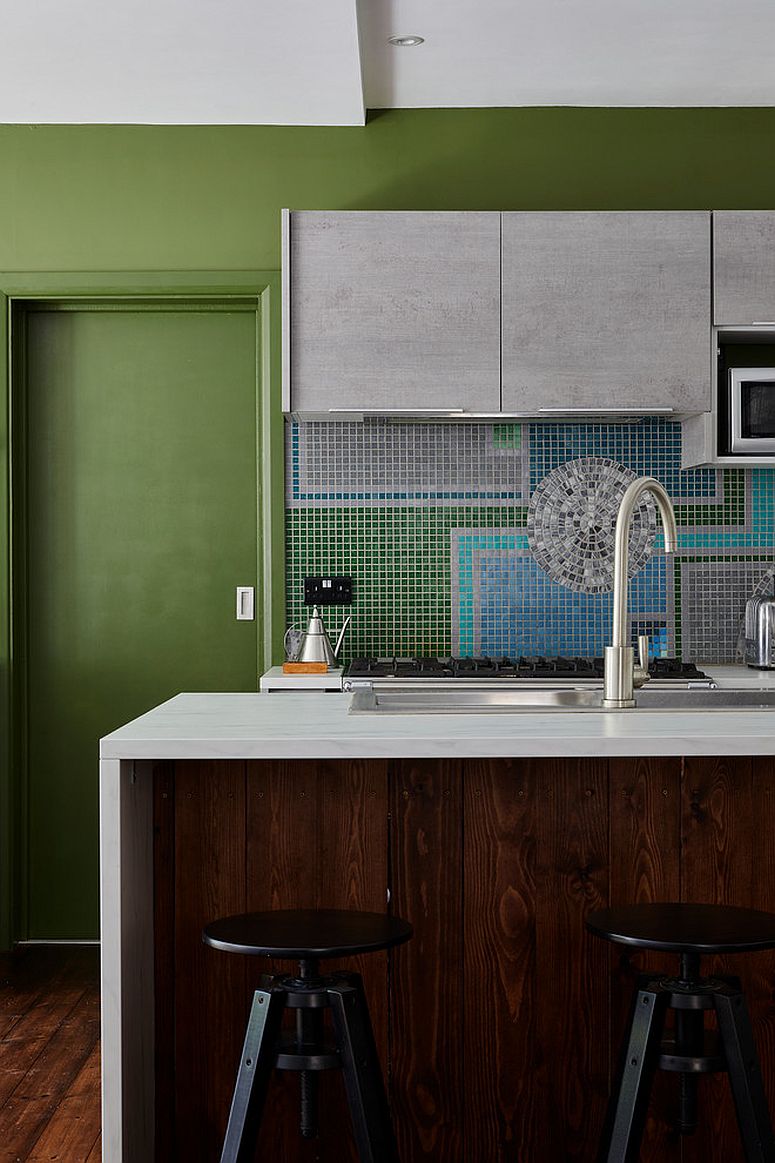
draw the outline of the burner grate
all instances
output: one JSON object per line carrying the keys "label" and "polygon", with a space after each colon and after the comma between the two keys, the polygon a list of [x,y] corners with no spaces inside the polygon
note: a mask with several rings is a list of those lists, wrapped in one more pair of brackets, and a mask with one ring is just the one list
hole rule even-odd
{"label": "burner grate", "polygon": [[[515,658],[501,657],[486,657],[441,658],[437,657],[395,658],[360,657],[352,660],[345,675],[352,678],[473,679],[577,680],[602,680],[604,669],[602,658],[522,656]],[[656,658],[650,663],[649,672],[654,679],[701,680],[708,677],[692,663],[686,663],[674,658]]]}

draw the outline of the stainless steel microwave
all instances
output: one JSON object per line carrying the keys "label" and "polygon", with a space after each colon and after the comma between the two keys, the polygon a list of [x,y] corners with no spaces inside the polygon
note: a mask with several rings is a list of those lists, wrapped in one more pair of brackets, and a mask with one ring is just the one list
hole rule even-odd
{"label": "stainless steel microwave", "polygon": [[729,368],[729,446],[728,450],[732,455],[759,454],[775,455],[775,368],[746,368]]}

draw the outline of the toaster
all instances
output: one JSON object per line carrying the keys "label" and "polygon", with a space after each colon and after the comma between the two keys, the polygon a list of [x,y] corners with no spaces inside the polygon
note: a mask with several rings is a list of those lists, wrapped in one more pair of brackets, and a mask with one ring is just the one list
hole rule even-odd
{"label": "toaster", "polygon": [[747,665],[754,668],[765,669],[775,668],[775,597],[754,597],[747,600],[745,610],[744,647],[744,658]]}

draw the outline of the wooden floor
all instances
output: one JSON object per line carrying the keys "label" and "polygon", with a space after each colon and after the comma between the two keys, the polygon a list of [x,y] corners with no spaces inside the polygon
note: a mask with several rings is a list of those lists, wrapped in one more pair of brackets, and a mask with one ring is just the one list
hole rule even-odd
{"label": "wooden floor", "polygon": [[10,954],[0,953],[0,1163],[98,1163],[101,1157],[100,1124],[99,953],[95,947],[27,947]]}

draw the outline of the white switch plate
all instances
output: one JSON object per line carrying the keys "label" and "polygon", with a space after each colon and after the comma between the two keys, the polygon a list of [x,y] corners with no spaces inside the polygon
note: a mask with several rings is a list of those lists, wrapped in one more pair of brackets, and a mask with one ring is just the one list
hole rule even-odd
{"label": "white switch plate", "polygon": [[254,620],[255,616],[255,598],[254,587],[238,586],[236,589],[236,620]]}

